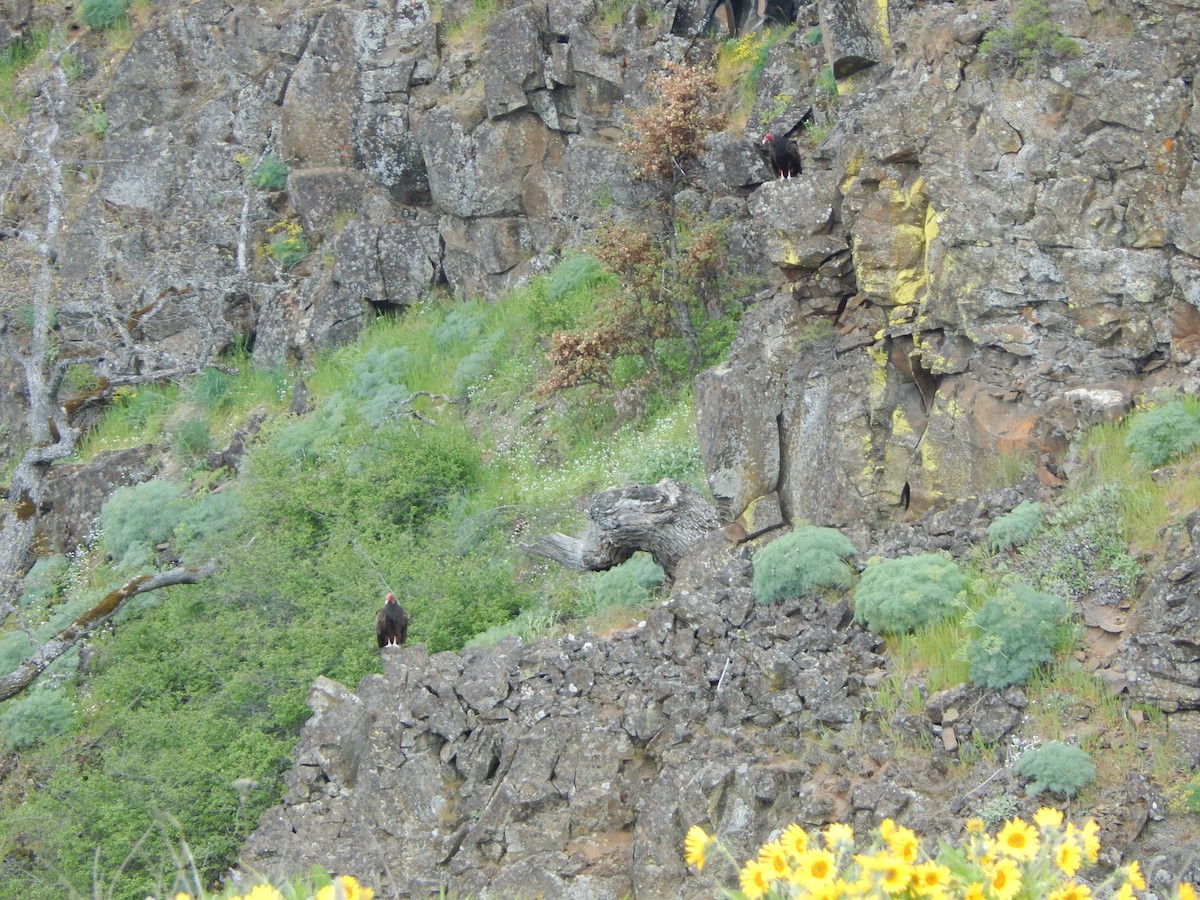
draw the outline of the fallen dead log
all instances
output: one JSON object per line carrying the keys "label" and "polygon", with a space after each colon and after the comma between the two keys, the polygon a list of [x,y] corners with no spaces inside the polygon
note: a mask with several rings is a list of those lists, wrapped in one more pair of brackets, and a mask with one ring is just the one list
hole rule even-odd
{"label": "fallen dead log", "polygon": [[672,580],[677,566],[690,547],[720,525],[716,511],[699,492],[690,486],[672,479],[664,479],[656,484],[641,484],[605,490],[593,496],[587,509],[592,523],[584,535],[573,537],[557,533],[541,537],[522,547],[529,553],[551,559],[571,568],[587,571],[607,570],[627,560],[637,551],[648,552]]}

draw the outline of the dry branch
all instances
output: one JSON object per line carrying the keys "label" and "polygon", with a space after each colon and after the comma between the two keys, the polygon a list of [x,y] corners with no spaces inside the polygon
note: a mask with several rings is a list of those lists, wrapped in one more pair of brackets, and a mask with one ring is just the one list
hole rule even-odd
{"label": "dry branch", "polygon": [[81,639],[86,637],[119,609],[122,603],[133,596],[173,585],[196,583],[215,571],[215,562],[198,568],[180,567],[152,575],[138,576],[121,587],[109,593],[98,603],[83,613],[69,626],[57,634],[19,664],[13,671],[0,678],[0,701],[6,700],[24,691],[56,659],[69,650]]}

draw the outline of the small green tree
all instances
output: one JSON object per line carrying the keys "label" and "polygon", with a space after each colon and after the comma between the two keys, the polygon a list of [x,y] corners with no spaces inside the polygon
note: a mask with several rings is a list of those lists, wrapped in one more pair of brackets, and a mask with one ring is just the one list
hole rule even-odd
{"label": "small green tree", "polygon": [[987,32],[980,46],[980,54],[994,70],[1032,76],[1054,63],[1077,56],[1080,51],[1079,42],[1063,34],[1059,25],[1051,20],[1048,5],[1042,0],[1020,0],[1012,12],[1012,26],[994,28]]}

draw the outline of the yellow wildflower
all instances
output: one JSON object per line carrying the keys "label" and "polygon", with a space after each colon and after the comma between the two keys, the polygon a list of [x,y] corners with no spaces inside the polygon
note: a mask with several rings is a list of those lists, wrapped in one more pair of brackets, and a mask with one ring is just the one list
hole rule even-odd
{"label": "yellow wildflower", "polygon": [[1137,890],[1146,890],[1146,884],[1140,868],[1139,861],[1133,860],[1126,869],[1124,883]]}
{"label": "yellow wildflower", "polygon": [[836,874],[836,859],[830,851],[814,849],[805,852],[798,859],[792,875],[792,882],[807,889],[811,892],[818,886],[831,882]]}
{"label": "yellow wildflower", "polygon": [[854,838],[853,827],[843,823],[834,823],[827,826],[823,833],[825,849],[836,851],[847,850],[853,848]]}
{"label": "yellow wildflower", "polygon": [[808,836],[804,829],[795,824],[790,824],[783,832],[779,840],[793,858],[798,858],[808,850]]}
{"label": "yellow wildflower", "polygon": [[1000,852],[1019,861],[1027,861],[1036,855],[1039,843],[1037,831],[1017,817],[1004,824],[1005,825],[997,836],[997,842]]}
{"label": "yellow wildflower", "polygon": [[1124,883],[1118,890],[1115,895],[1116,900],[1136,900],[1136,896],[1132,887],[1128,883]]}
{"label": "yellow wildflower", "polygon": [[938,896],[950,882],[952,876],[949,869],[931,861],[916,865],[913,870],[913,883],[915,892],[922,896]]}
{"label": "yellow wildflower", "polygon": [[771,885],[771,875],[768,869],[757,861],[750,861],[741,870],[739,880],[742,893],[750,900],[758,900],[766,895]]}
{"label": "yellow wildflower", "polygon": [[1047,807],[1042,807],[1035,814],[1033,818],[1035,824],[1043,830],[1050,829],[1056,830],[1062,827],[1063,819],[1063,813],[1058,809]]}
{"label": "yellow wildflower", "polygon": [[1068,883],[1058,890],[1054,891],[1048,895],[1047,900],[1090,900],[1092,895],[1090,889],[1085,885],[1074,883]]}
{"label": "yellow wildflower", "polygon": [[1184,882],[1178,885],[1176,890],[1177,896],[1177,900],[1198,900],[1198,895],[1196,889],[1190,883]]}
{"label": "yellow wildflower", "polygon": [[700,826],[694,825],[688,831],[685,837],[685,860],[687,864],[693,866],[699,871],[703,868],[705,861],[705,853],[711,839]]}
{"label": "yellow wildflower", "polygon": [[1098,837],[1099,827],[1094,820],[1090,819],[1085,822],[1082,832],[1084,854],[1088,862],[1095,863],[1098,859],[1100,844]]}
{"label": "yellow wildflower", "polygon": [[[314,900],[340,900],[342,896],[347,900],[373,900],[373,889],[362,887],[353,876],[344,875],[334,879],[334,883],[317,890]],[[340,886],[340,896],[337,891]]]}
{"label": "yellow wildflower", "polygon": [[771,880],[788,880],[791,875],[791,870],[786,849],[782,843],[777,841],[760,847],[758,862],[768,870]]}
{"label": "yellow wildflower", "polygon": [[914,832],[906,827],[895,827],[885,840],[892,852],[901,857],[906,862],[910,864],[915,862],[919,854],[919,842]]}
{"label": "yellow wildflower", "polygon": [[965,824],[965,830],[969,833],[977,835],[984,833],[984,823],[982,819],[976,817],[974,818],[969,818]]}
{"label": "yellow wildflower", "polygon": [[244,900],[283,900],[282,894],[272,885],[268,883],[260,883],[253,886],[249,892],[244,896]]}
{"label": "yellow wildflower", "polygon": [[988,873],[988,879],[991,895],[997,900],[1010,900],[1020,888],[1021,876],[1015,861],[1010,858],[1004,858],[995,863]]}
{"label": "yellow wildflower", "polygon": [[1072,840],[1066,840],[1055,849],[1054,860],[1059,870],[1069,877],[1073,877],[1081,866],[1082,860],[1082,853],[1079,844]]}
{"label": "yellow wildflower", "polygon": [[912,868],[901,857],[884,853],[878,853],[871,856],[861,856],[854,857],[864,869],[874,874],[879,885],[888,895],[894,895],[906,890],[912,879]]}

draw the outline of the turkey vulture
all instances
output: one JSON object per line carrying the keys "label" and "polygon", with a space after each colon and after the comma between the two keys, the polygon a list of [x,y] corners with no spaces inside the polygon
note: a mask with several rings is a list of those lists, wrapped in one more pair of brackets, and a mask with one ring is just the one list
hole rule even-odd
{"label": "turkey vulture", "polygon": [[810,106],[797,123],[782,135],[766,133],[760,142],[767,155],[767,159],[776,177],[782,179],[788,179],[801,173],[801,158],[795,137],[804,132],[805,127],[815,123],[814,109]]}
{"label": "turkey vulture", "polygon": [[385,599],[385,604],[378,612],[375,619],[377,638],[379,648],[402,645],[406,642],[407,622],[407,613],[397,602],[393,593],[387,592]]}

